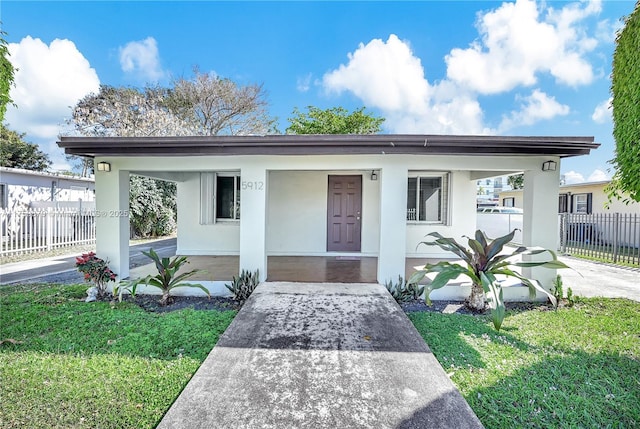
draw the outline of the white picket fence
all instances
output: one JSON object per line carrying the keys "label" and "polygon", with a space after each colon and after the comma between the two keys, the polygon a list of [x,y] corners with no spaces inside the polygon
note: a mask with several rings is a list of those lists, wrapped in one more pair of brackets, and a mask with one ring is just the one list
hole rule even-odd
{"label": "white picket fence", "polygon": [[0,210],[0,231],[1,235],[0,250],[0,256],[4,256],[45,251],[60,248],[95,243],[95,211],[86,211],[50,208],[43,210],[34,209],[13,211],[7,210]]}

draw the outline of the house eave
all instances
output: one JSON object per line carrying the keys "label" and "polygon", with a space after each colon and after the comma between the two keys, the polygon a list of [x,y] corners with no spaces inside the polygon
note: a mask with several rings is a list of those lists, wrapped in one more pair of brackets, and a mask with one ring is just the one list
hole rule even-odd
{"label": "house eave", "polygon": [[585,155],[600,146],[590,137],[458,136],[452,135],[279,135],[257,136],[199,136],[177,137],[62,137],[58,144],[67,154],[91,157],[104,156],[124,157],[147,156],[215,156],[251,155],[354,155],[363,154],[444,155],[487,156],[542,155],[564,157]]}

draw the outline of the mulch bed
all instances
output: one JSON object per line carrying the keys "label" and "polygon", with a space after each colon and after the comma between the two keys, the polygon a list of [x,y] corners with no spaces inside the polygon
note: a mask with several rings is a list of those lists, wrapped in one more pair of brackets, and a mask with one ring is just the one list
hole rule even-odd
{"label": "mulch bed", "polygon": [[[229,297],[213,297],[209,298],[202,296],[179,296],[171,297],[170,303],[165,306],[159,305],[160,295],[138,295],[134,298],[127,296],[124,301],[135,303],[146,311],[160,313],[174,311],[189,308],[196,310],[216,310],[220,311],[233,310],[239,310],[243,305]],[[399,303],[404,313],[423,312],[433,312],[449,314],[483,315],[490,313],[488,309],[483,312],[476,312],[466,307],[463,301],[433,301],[431,306],[426,305],[424,299]],[[529,311],[533,310],[544,311],[553,310],[553,306],[547,303],[533,302],[507,302],[506,306],[507,310],[518,311]]]}
{"label": "mulch bed", "polygon": [[241,304],[229,297],[215,297],[208,298],[204,296],[177,296],[171,297],[168,304],[163,306],[159,304],[160,299],[160,295],[145,295],[141,294],[133,298],[129,296],[124,297],[124,301],[131,302],[136,304],[146,311],[151,312],[161,313],[190,308],[196,310],[215,310],[219,311],[238,310],[241,308]]}

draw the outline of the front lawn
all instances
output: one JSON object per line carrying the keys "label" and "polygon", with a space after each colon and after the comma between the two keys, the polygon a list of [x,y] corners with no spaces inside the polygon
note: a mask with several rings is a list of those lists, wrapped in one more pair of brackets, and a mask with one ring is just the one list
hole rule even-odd
{"label": "front lawn", "polygon": [[235,315],[234,311],[196,311],[188,309],[159,314],[149,313],[130,303],[121,303],[114,307],[106,302],[84,303],[86,285],[65,286],[28,285],[0,288],[0,362],[0,428],[25,428],[79,427],[102,428],[154,428],[213,347]]}
{"label": "front lawn", "polygon": [[640,427],[640,303],[621,299],[599,299],[582,299],[572,308],[560,308],[558,312],[534,310],[509,313],[500,332],[494,331],[488,318],[456,314],[416,313],[408,315],[472,408],[487,428],[541,428],[545,427],[624,428]]}

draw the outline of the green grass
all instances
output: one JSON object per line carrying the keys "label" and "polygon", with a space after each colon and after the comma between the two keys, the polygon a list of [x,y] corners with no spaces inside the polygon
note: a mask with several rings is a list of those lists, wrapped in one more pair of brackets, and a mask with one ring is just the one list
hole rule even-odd
{"label": "green grass", "polygon": [[488,318],[434,313],[416,313],[409,316],[412,321],[481,421],[488,428],[631,428],[640,427],[640,303],[628,300],[599,298],[595,299],[582,299],[572,308],[561,308],[557,312],[536,310],[509,313],[499,333],[493,329]]}
{"label": "green grass", "polygon": [[0,341],[5,340],[0,346],[0,428],[15,428],[89,427],[96,428],[154,428],[234,317],[235,312],[181,310],[162,314],[148,313],[133,304],[83,303],[87,285],[61,286],[29,285],[0,288]]}

